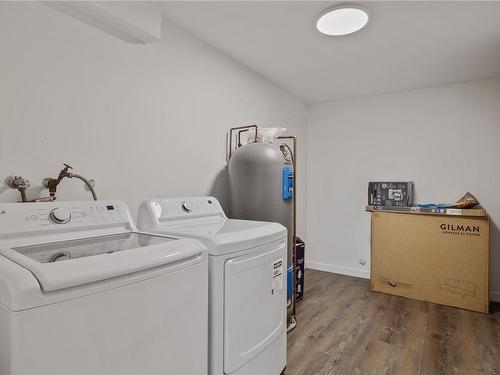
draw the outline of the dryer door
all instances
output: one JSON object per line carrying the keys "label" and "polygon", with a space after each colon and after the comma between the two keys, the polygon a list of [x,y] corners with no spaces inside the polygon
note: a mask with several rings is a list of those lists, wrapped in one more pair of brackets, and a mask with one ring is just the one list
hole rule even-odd
{"label": "dryer door", "polygon": [[287,262],[286,253],[286,242],[285,240],[248,250],[244,255],[225,261],[224,311],[225,315],[224,328],[224,373],[232,373],[261,352],[278,336],[286,329],[286,266]]}

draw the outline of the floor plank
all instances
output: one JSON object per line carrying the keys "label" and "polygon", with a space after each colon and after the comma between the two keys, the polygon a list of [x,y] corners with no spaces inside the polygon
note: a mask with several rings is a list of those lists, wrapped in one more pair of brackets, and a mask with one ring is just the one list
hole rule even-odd
{"label": "floor plank", "polygon": [[305,270],[305,299],[297,304],[298,326],[288,336],[288,360],[285,375],[321,374],[334,375],[360,374],[423,375],[500,374],[500,305],[493,304],[492,313],[488,315],[369,291],[369,280],[312,270]]}

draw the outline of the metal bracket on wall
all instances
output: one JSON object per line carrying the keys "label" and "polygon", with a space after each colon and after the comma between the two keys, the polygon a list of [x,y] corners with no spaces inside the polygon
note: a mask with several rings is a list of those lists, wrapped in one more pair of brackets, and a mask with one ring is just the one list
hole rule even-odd
{"label": "metal bracket on wall", "polygon": [[[241,143],[241,134],[248,131],[253,128],[257,131],[258,127],[257,125],[247,125],[249,126],[245,126],[235,127],[231,128],[229,132],[229,149],[227,155],[228,155],[227,159],[227,163],[231,159],[232,153],[238,148],[242,146]],[[236,138],[236,146],[233,145],[233,141],[235,140],[234,131],[238,131]]]}

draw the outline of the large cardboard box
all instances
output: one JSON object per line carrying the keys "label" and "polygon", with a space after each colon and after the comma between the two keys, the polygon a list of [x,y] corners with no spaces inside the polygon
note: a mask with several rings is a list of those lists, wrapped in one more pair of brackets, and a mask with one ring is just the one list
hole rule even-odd
{"label": "large cardboard box", "polygon": [[371,227],[371,290],[388,293],[410,298],[487,313],[489,309],[488,287],[489,275],[489,216],[461,216],[434,214],[383,212],[372,212]]}

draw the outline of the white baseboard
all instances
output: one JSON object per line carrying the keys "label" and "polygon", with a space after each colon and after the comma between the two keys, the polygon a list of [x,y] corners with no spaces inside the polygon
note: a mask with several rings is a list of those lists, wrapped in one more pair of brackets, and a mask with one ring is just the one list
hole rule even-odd
{"label": "white baseboard", "polygon": [[320,262],[305,262],[306,269],[307,268],[334,273],[351,276],[368,279],[370,278],[370,271],[359,269],[334,265]]}
{"label": "white baseboard", "polygon": [[500,302],[500,292],[490,291],[489,295],[490,301],[499,302]]}

